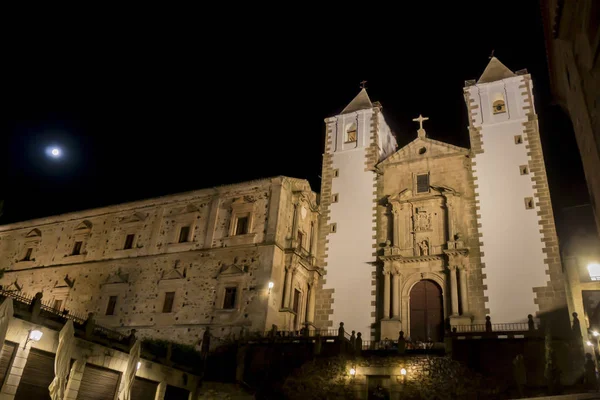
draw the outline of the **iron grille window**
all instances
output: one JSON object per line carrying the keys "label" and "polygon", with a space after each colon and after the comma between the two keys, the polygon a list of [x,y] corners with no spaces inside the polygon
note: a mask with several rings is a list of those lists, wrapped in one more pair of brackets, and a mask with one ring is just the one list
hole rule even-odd
{"label": "iron grille window", "polygon": [[163,306],[163,313],[168,313],[172,312],[174,300],[175,292],[166,292],[165,294],[165,298]]}
{"label": "iron grille window", "polygon": [[83,242],[81,241],[76,241],[74,245],[72,255],[79,255],[81,254],[81,250]]}
{"label": "iron grille window", "polygon": [[109,299],[106,311],[106,315],[114,315],[116,306],[117,298],[117,296],[110,296]]}
{"label": "iron grille window", "polygon": [[422,175],[417,175],[417,193],[425,193],[429,191],[429,175],[427,174],[420,174]]}
{"label": "iron grille window", "polygon": [[235,235],[240,235],[247,234],[248,232],[248,217],[246,216],[244,217],[238,217],[237,219]]}
{"label": "iron grille window", "polygon": [[124,245],[124,249],[132,249],[135,236],[134,234],[128,234],[126,237],[125,243]]}
{"label": "iron grille window", "polygon": [[225,288],[225,294],[224,298],[223,309],[231,309],[235,308],[236,297],[237,291],[237,287],[229,287]]}
{"label": "iron grille window", "polygon": [[183,243],[188,241],[190,231],[190,227],[188,226],[183,226],[185,227],[181,227],[178,241],[179,243]]}
{"label": "iron grille window", "polygon": [[25,255],[23,259],[23,261],[29,261],[31,260],[31,256],[32,254],[33,248],[28,248]]}

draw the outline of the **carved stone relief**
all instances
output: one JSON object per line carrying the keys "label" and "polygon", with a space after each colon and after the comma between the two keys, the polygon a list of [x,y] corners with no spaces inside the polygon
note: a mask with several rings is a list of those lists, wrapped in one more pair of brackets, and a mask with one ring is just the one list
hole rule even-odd
{"label": "carved stone relief", "polygon": [[416,232],[427,231],[431,231],[431,215],[429,212],[416,208],[414,216],[414,228]]}

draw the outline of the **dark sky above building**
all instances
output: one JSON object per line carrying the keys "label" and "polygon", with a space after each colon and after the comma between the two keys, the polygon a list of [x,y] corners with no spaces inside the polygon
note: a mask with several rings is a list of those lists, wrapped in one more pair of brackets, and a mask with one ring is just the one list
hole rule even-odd
{"label": "dark sky above building", "polygon": [[[5,101],[0,117],[0,179],[5,208],[0,223],[4,223],[276,175],[285,175],[308,179],[316,192],[320,187],[321,160],[324,144],[324,118],[338,113],[359,92],[359,82],[365,79],[371,100],[382,102],[384,114],[402,146],[416,137],[417,124],[411,121],[421,113],[431,119],[424,124],[429,137],[462,146],[469,147],[466,112],[462,92],[465,80],[478,78],[485,68],[491,51],[511,70],[527,69],[532,74],[554,209],[587,202],[587,193],[572,127],[562,111],[551,102],[539,5],[534,1],[515,0],[494,7],[494,2],[440,2],[434,1],[404,2],[389,9],[380,4],[346,10],[309,9],[308,5],[287,10],[257,5],[201,13],[179,10],[172,14],[92,24],[82,20],[77,28],[56,23],[52,30],[25,25],[3,52],[3,82],[0,91]],[[57,142],[64,147],[64,159],[60,163],[46,158],[44,147]]]}

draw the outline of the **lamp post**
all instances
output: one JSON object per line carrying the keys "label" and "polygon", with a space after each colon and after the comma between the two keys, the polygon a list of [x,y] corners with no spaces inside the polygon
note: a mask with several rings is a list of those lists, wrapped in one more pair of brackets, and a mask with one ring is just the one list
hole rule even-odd
{"label": "lamp post", "polygon": [[274,282],[270,281],[268,284],[268,293],[270,296],[271,290],[274,286]]}
{"label": "lamp post", "polygon": [[37,329],[30,329],[26,340],[24,344],[23,350],[24,349],[26,349],[27,343],[30,341],[39,342],[43,336],[43,332],[41,330]]}

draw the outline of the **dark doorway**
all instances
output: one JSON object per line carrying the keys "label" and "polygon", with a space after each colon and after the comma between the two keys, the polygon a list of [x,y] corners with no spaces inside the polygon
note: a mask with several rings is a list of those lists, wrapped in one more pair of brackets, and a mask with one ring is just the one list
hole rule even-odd
{"label": "dark doorway", "polygon": [[368,391],[367,398],[369,400],[390,400],[390,376],[367,376],[367,387]]}
{"label": "dark doorway", "polygon": [[442,290],[435,282],[428,280],[422,280],[413,286],[410,293],[410,336],[412,340],[441,342],[443,338],[443,307]]}

